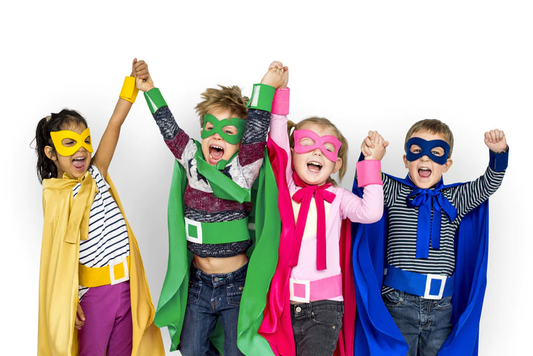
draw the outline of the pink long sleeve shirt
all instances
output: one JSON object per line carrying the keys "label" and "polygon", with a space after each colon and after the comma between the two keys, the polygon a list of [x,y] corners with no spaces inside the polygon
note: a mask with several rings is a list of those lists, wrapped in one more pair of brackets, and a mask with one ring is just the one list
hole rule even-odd
{"label": "pink long sleeve shirt", "polygon": [[[326,245],[327,253],[326,257],[327,269],[318,271],[316,267],[317,259],[316,255],[317,237],[317,212],[313,197],[310,205],[297,265],[292,269],[291,278],[301,280],[313,281],[341,274],[339,245],[341,226],[342,221],[347,218],[353,222],[366,223],[373,223],[379,220],[383,213],[383,187],[378,183],[365,186],[364,198],[360,198],[344,188],[331,186],[327,190],[337,195],[331,204],[324,200],[326,219]],[[288,161],[286,173],[286,179],[291,196],[301,188],[296,185],[293,178],[292,161],[291,153],[287,131],[287,116],[272,114],[271,123],[270,138],[288,154]],[[379,176],[379,165],[374,164],[369,165],[363,161],[358,164],[359,171],[369,169],[376,170],[375,174]],[[300,208],[300,204],[292,200],[294,216],[296,221]],[[342,295],[331,300],[343,300]]]}

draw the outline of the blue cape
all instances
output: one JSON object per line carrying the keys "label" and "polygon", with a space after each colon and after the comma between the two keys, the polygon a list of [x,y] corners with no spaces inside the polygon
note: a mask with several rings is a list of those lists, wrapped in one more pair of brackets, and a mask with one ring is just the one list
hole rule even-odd
{"label": "blue cape", "polygon": [[[355,338],[355,355],[361,356],[365,355],[380,356],[403,355],[407,354],[408,346],[383,302],[381,294],[384,268],[386,264],[387,220],[388,212],[385,208],[383,218],[375,224],[352,224],[353,265],[356,290],[357,310]],[[486,201],[463,218],[456,233],[455,242],[456,263],[454,293],[452,299],[453,311],[451,320],[453,328],[438,354],[442,356],[455,355],[478,355],[479,324],[486,285],[486,279],[488,252],[488,201]],[[354,182],[353,192],[362,197],[362,192]],[[404,179],[392,177],[404,184],[412,185]]]}

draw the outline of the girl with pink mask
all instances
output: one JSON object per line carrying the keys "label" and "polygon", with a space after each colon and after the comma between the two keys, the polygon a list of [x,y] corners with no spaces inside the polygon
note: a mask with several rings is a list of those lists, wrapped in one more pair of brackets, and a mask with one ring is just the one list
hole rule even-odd
{"label": "girl with pink mask", "polygon": [[[276,92],[272,108],[270,136],[268,144],[270,158],[279,189],[279,206],[282,223],[278,263],[268,296],[262,324],[258,332],[268,340],[274,353],[280,355],[353,355],[353,329],[355,317],[355,296],[351,266],[349,227],[348,220],[361,223],[374,223],[382,217],[383,193],[380,168],[387,144],[379,134],[375,136],[376,144],[370,155],[356,165],[360,186],[365,186],[365,194],[362,199],[345,189],[337,186],[331,175],[338,172],[340,180],[345,173],[348,148],[347,141],[335,125],[325,118],[312,117],[295,124],[287,120],[289,97],[289,90],[285,83]],[[272,63],[287,71],[280,62]]]}

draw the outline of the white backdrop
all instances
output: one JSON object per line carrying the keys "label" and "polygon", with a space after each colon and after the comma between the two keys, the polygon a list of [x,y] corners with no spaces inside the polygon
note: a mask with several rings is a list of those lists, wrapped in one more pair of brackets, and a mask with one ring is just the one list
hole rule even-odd
{"label": "white backdrop", "polygon": [[[124,76],[129,74],[133,57],[147,60],[154,79],[182,126],[193,136],[199,139],[199,124],[193,109],[204,89],[219,84],[237,84],[249,95],[253,83],[260,81],[271,60],[280,60],[290,67],[291,119],[297,121],[312,115],[326,116],[339,126],[351,144],[348,173],[341,185],[350,189],[361,140],[369,129],[377,129],[391,144],[382,166],[386,172],[400,176],[407,174],[402,162],[404,136],[411,123],[424,118],[438,118],[448,123],[455,134],[454,165],[444,178],[447,183],[474,179],[484,172],[489,158],[482,134],[493,127],[505,130],[511,149],[510,166],[501,189],[491,198],[489,280],[481,324],[480,355],[530,355],[531,321],[533,314],[527,301],[533,291],[528,260],[533,247],[531,230],[526,222],[531,216],[532,192],[519,180],[531,178],[531,132],[533,81],[531,38],[533,31],[532,10],[527,1],[432,1],[428,0],[362,1],[240,1],[134,2],[97,0],[92,2],[52,1],[2,1],[0,98],[3,110],[0,140],[2,156],[0,234],[3,242],[0,257],[2,284],[1,302],[3,331],[0,337],[0,355],[35,355],[37,340],[38,282],[42,221],[41,187],[37,181],[32,140],[38,119],[66,107],[78,110],[87,118],[97,145],[116,102]],[[141,95],[124,125],[116,154],[109,171],[118,189],[129,220],[137,236],[155,304],[158,299],[167,264],[166,204],[173,161]],[[168,350],[168,331],[162,330]]]}

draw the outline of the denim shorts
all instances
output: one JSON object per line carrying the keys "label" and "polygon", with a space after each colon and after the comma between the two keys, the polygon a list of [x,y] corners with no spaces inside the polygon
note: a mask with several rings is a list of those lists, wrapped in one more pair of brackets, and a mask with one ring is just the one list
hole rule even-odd
{"label": "denim shorts", "polygon": [[409,346],[409,350],[407,356],[432,356],[436,355],[452,330],[451,318],[452,312],[451,296],[445,297],[439,300],[431,300],[397,290],[392,290],[382,296],[385,306],[386,306]]}
{"label": "denim shorts", "polygon": [[235,271],[225,274],[206,274],[191,264],[189,282],[188,300],[180,340],[180,351],[183,356],[218,355],[209,339],[219,320],[224,330],[224,355],[243,355],[237,347],[237,326],[240,300],[243,292],[248,264],[243,266]]}
{"label": "denim shorts", "polygon": [[313,302],[291,305],[291,316],[297,356],[331,356],[335,350],[342,325],[342,319],[344,311],[343,302],[339,301],[322,300]]}

